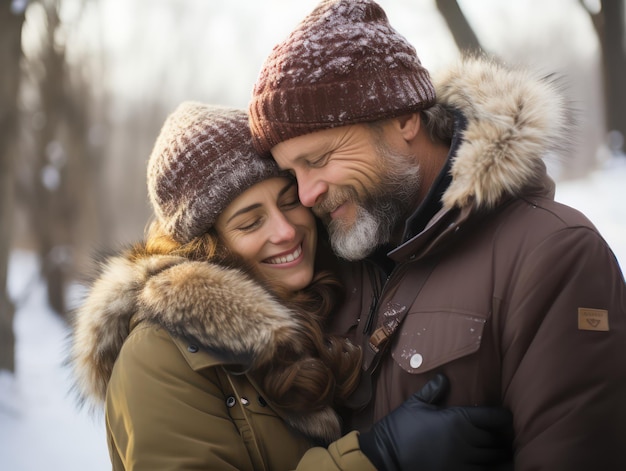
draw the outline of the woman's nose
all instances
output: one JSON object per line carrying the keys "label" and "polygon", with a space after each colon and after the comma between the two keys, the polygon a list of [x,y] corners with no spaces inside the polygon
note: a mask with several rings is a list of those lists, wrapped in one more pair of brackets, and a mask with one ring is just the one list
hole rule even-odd
{"label": "woman's nose", "polygon": [[295,239],[296,228],[282,212],[278,210],[270,222],[270,229],[271,233],[269,238],[272,243],[278,244]]}

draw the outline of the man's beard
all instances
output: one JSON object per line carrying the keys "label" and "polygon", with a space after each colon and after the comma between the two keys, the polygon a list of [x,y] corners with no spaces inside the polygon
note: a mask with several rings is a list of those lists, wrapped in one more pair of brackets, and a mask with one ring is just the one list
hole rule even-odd
{"label": "man's beard", "polygon": [[[352,261],[364,259],[379,246],[390,242],[398,224],[406,218],[418,192],[420,179],[419,167],[413,158],[395,153],[379,142],[377,149],[380,179],[374,188],[364,189],[361,196],[353,186],[338,188],[313,210],[326,223],[334,252],[340,257]],[[330,219],[327,213],[343,202],[351,202],[356,205],[355,221],[351,225],[339,219]]]}

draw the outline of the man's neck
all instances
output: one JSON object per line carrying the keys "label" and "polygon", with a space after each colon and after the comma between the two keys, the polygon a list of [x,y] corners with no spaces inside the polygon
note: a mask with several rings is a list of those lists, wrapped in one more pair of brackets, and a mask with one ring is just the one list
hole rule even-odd
{"label": "man's neck", "polygon": [[447,162],[450,149],[446,144],[436,144],[429,141],[426,145],[421,146],[419,152],[416,152],[416,158],[420,166],[420,179],[419,188],[413,203],[408,207],[407,212],[398,222],[392,237],[392,242],[395,247],[404,241],[407,220],[418,211],[418,210],[425,202],[434,184],[438,183],[441,172]]}
{"label": "man's neck", "polygon": [[450,150],[449,145],[437,143],[431,143],[431,145],[422,147],[421,152],[417,153],[417,159],[420,166],[421,181],[416,200],[412,206],[409,214],[411,214],[422,204],[439,175],[448,158]]}

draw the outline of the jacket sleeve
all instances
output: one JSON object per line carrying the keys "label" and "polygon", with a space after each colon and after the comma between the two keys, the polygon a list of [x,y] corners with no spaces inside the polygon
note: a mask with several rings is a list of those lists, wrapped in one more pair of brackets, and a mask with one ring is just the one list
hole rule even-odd
{"label": "jacket sleeve", "polygon": [[245,445],[228,415],[218,382],[195,374],[189,367],[167,334],[153,326],[138,326],[127,339],[116,362],[109,385],[106,406],[106,416],[110,454],[115,468],[116,463],[121,464],[126,471],[156,470],[203,469],[238,470],[253,471],[253,466]]}
{"label": "jacket sleeve", "polygon": [[363,453],[361,452],[358,441],[358,432],[353,431],[334,442],[326,448],[316,447],[307,451],[297,466],[296,471],[347,471],[351,470],[366,471],[375,471],[376,469]]}
{"label": "jacket sleeve", "polygon": [[605,242],[593,229],[586,227],[568,227],[550,235],[525,254],[516,277],[511,278],[511,295],[502,332],[502,368],[504,404],[513,411],[515,434],[515,470],[579,471],[593,469],[626,469],[626,290],[623,276],[613,254]]}

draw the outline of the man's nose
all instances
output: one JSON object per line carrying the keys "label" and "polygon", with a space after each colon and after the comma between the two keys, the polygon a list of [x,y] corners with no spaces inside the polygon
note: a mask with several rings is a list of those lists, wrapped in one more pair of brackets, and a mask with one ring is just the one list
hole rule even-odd
{"label": "man's nose", "polygon": [[297,175],[298,185],[298,192],[301,203],[307,207],[313,207],[327,191],[327,186],[323,181],[317,180],[311,180],[306,177],[301,178]]}

